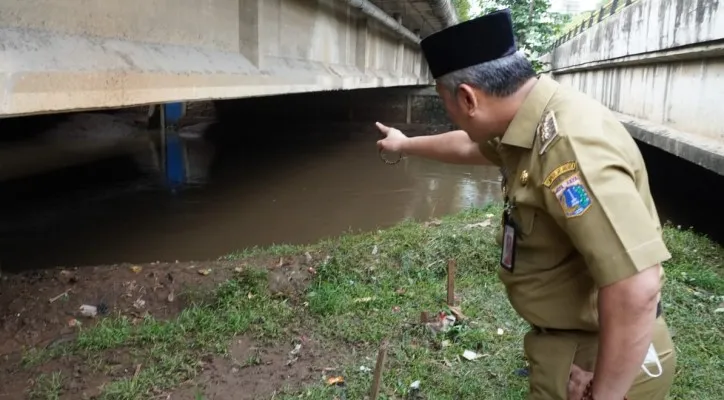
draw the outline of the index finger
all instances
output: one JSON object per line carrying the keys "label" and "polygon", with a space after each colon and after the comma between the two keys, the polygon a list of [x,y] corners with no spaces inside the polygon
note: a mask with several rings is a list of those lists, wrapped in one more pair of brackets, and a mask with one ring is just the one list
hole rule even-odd
{"label": "index finger", "polygon": [[390,128],[384,125],[379,122],[375,122],[376,126],[382,133],[386,135],[389,132]]}

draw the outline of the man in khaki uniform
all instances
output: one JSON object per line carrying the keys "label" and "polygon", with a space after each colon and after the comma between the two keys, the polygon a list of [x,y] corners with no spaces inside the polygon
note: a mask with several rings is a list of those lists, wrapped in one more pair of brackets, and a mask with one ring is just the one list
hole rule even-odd
{"label": "man in khaki uniform", "polygon": [[636,143],[611,112],[596,101],[545,76],[537,77],[529,62],[516,51],[509,10],[502,10],[446,29],[424,39],[421,45],[443,102],[452,121],[463,129],[432,136],[408,138],[398,130],[377,124],[386,137],[377,143],[382,150],[405,153],[451,163],[495,164],[502,168],[505,208],[499,239],[502,248],[499,274],[514,309],[533,327],[523,341],[530,368],[530,399],[572,399],[621,400],[664,399],[673,381],[676,358],[671,338],[661,313],[660,294],[663,271],[660,264],[670,258],[649,189],[646,168]]}

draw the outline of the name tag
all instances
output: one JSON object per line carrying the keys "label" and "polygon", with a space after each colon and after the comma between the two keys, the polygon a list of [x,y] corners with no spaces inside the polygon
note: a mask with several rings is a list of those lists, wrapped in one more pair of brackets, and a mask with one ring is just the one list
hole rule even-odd
{"label": "name tag", "polygon": [[501,267],[512,273],[514,269],[516,240],[515,228],[508,218],[504,218],[504,226],[501,256],[500,263]]}

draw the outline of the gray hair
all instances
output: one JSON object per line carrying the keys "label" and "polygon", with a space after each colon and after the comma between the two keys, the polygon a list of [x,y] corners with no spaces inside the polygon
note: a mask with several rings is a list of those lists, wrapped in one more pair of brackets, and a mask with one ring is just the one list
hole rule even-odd
{"label": "gray hair", "polygon": [[461,84],[467,84],[477,88],[492,96],[501,97],[506,97],[516,92],[523,84],[536,75],[535,71],[530,61],[520,51],[511,55],[449,73],[437,79],[439,83],[454,95]]}

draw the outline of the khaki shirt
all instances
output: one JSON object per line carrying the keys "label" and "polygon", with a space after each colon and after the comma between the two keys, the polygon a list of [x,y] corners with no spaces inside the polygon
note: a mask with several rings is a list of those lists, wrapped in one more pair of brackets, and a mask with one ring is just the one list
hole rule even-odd
{"label": "khaki shirt", "polygon": [[[661,225],[650,193],[645,165],[636,143],[627,131],[607,108],[578,92],[560,85],[549,77],[541,76],[503,136],[481,146],[482,152],[493,162],[502,167],[507,194],[512,206],[511,215],[517,229],[514,268],[510,271],[501,267],[499,273],[513,308],[529,323],[546,328],[598,331],[597,288],[622,280],[672,257],[663,242]],[[497,238],[501,244],[502,232]]]}

